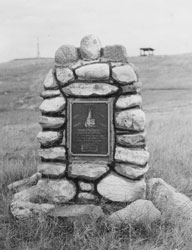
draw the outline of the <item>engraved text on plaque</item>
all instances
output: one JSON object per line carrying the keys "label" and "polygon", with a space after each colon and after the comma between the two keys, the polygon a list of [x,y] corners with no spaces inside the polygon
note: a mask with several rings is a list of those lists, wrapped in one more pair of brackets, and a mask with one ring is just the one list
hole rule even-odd
{"label": "engraved text on plaque", "polygon": [[110,135],[109,118],[109,101],[97,101],[75,100],[70,103],[70,152],[72,155],[87,156],[105,156],[109,155],[109,149],[110,151],[109,142]]}

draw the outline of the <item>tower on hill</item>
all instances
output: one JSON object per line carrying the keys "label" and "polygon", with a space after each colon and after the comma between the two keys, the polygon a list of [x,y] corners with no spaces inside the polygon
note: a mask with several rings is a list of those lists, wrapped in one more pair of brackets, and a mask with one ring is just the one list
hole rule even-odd
{"label": "tower on hill", "polygon": [[39,37],[37,37],[37,58],[40,58],[40,48]]}

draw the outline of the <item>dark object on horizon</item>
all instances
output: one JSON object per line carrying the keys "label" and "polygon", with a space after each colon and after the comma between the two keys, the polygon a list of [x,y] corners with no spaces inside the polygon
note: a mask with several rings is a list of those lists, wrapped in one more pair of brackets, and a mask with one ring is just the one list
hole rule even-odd
{"label": "dark object on horizon", "polygon": [[[140,56],[149,56],[154,55],[154,50],[156,49],[150,48],[140,48]],[[148,54],[146,54],[147,51]]]}

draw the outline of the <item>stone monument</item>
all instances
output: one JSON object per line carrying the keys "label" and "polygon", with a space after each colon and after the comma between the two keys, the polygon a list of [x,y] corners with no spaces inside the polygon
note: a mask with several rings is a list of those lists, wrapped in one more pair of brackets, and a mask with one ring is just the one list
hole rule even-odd
{"label": "stone monument", "polygon": [[37,196],[46,201],[45,204],[37,204],[40,206],[44,205],[45,211],[53,210],[56,206],[75,204],[99,204],[101,200],[115,202],[130,203],[139,199],[145,199],[146,189],[145,174],[149,169],[148,164],[149,154],[146,149],[145,130],[145,115],[143,111],[140,91],[142,85],[133,65],[129,63],[125,47],[118,45],[102,47],[98,38],[93,35],[88,35],[82,39],[79,48],[69,45],[63,45],[55,53],[55,64],[46,77],[44,83],[44,90],[41,94],[43,101],[40,107],[41,115],[39,119],[42,130],[37,136],[40,144],[39,154],[41,161],[37,168],[39,178],[37,184],[28,189],[28,198],[23,194],[26,190],[15,193],[16,197],[26,202],[31,202]]}

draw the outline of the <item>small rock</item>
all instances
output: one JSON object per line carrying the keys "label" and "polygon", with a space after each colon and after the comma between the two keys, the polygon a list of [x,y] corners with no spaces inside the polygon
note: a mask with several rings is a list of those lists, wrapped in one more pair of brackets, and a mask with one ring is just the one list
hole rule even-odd
{"label": "small rock", "polygon": [[117,129],[121,129],[139,131],[137,132],[144,131],[146,123],[145,114],[142,110],[138,109],[129,109],[131,110],[126,110],[118,112],[115,113],[115,125]]}
{"label": "small rock", "polygon": [[53,180],[47,179],[42,179],[40,180],[39,180],[36,186],[33,186],[29,188],[15,194],[14,197],[13,202],[23,201],[26,202],[41,203],[43,199],[44,200],[48,201],[50,203],[58,203],[67,202],[74,198],[74,197],[76,193],[76,188],[74,183],[73,182],[66,179]]}
{"label": "small rock", "polygon": [[53,71],[51,68],[50,70],[46,76],[46,77],[43,84],[45,89],[58,89],[58,86],[55,79],[53,75]]}
{"label": "small rock", "polygon": [[110,173],[110,174],[105,177],[98,183],[97,188],[99,194],[109,200],[116,202],[132,202],[138,199],[143,199],[145,198],[146,184],[144,178],[140,180],[134,181],[120,176],[113,172]]}
{"label": "small rock", "polygon": [[146,145],[145,138],[145,133],[138,133],[136,134],[117,134],[116,137],[116,143],[122,145],[122,146],[133,147],[144,147]]}
{"label": "small rock", "polygon": [[41,174],[40,173],[36,173],[30,177],[20,180],[17,181],[8,185],[8,189],[11,191],[16,191],[18,192],[23,190],[27,188],[36,184],[41,177]]}
{"label": "small rock", "polygon": [[111,46],[107,46],[103,48],[103,57],[111,61],[118,62],[118,61],[123,62],[128,62],[128,57],[127,52],[125,47],[121,45],[113,45]]}
{"label": "small rock", "polygon": [[83,66],[77,69],[76,70],[75,72],[79,80],[105,80],[109,79],[109,65],[104,63],[93,63],[95,64],[91,64],[84,66]]}
{"label": "small rock", "polygon": [[35,204],[31,202],[19,201],[20,200],[12,202],[10,206],[10,210],[12,214],[16,219],[20,220],[24,220],[32,218],[37,215],[39,215],[38,216],[47,214],[49,212],[55,208],[56,207],[52,204]]}
{"label": "small rock", "polygon": [[78,217],[87,215],[95,218],[104,217],[104,215],[103,211],[100,206],[96,206],[91,204],[86,204],[88,205],[71,205],[59,207],[53,210],[50,214],[50,216],[58,218],[57,217],[77,217]]}
{"label": "small rock", "polygon": [[136,94],[137,95],[123,95],[118,98],[117,101],[115,105],[116,109],[125,109],[134,107],[139,106],[141,107],[142,103],[142,99],[140,95]]}
{"label": "small rock", "polygon": [[90,193],[86,192],[80,192],[78,195],[78,199],[85,201],[83,200],[87,201],[94,200],[96,199],[96,196]]}
{"label": "small rock", "polygon": [[122,94],[128,93],[129,94],[136,93],[140,93],[141,91],[142,86],[142,82],[134,82],[134,83],[126,85],[121,85],[121,88]]}
{"label": "small rock", "polygon": [[39,149],[38,153],[40,154],[38,155],[44,159],[49,160],[47,159],[52,160],[66,160],[66,151],[64,147],[52,147],[54,148],[49,148]]}
{"label": "small rock", "polygon": [[73,71],[71,69],[67,68],[56,68],[56,73],[57,79],[60,83],[60,86],[64,86],[67,83],[74,80],[74,78]]}
{"label": "small rock", "polygon": [[134,69],[129,65],[125,65],[121,66],[112,68],[112,75],[113,79],[119,82],[123,85],[127,85],[129,83],[135,82],[137,81],[137,77],[135,71],[134,73]]}
{"label": "small rock", "polygon": [[147,199],[151,200],[156,207],[166,216],[170,216],[174,218],[175,220],[175,216],[180,217],[187,219],[186,223],[191,223],[192,219],[192,201],[185,195],[176,191],[173,187],[160,178],[151,178],[147,183]]}
{"label": "small rock", "polygon": [[81,181],[79,181],[79,186],[82,191],[93,191],[94,189],[94,184],[92,183],[88,183]]}
{"label": "small rock", "polygon": [[63,88],[63,92],[68,96],[107,96],[111,95],[115,93],[119,90],[116,86],[105,83],[73,83],[68,86]]}
{"label": "small rock", "polygon": [[142,176],[147,173],[149,169],[149,165],[147,164],[146,166],[142,167],[132,164],[119,163],[115,163],[115,171],[120,174],[131,179],[136,179]]}
{"label": "small rock", "polygon": [[59,143],[60,142],[61,142],[63,136],[62,132],[52,131],[43,131],[38,133],[37,138],[39,142],[42,146],[53,146]]}
{"label": "small rock", "polygon": [[125,65],[127,63],[119,62],[111,62],[111,67],[117,67]]}
{"label": "small rock", "polygon": [[76,62],[78,59],[78,53],[77,48],[71,45],[63,45],[56,51],[55,56],[55,62],[59,64],[64,65],[70,63]]}
{"label": "small rock", "polygon": [[69,176],[74,178],[79,177],[89,180],[93,180],[97,179],[107,172],[109,169],[108,165],[107,167],[107,162],[99,162],[101,161],[93,162],[82,162],[78,161],[80,162],[72,162],[68,167],[68,172]]}
{"label": "small rock", "polygon": [[53,97],[55,98],[46,99],[43,101],[39,108],[42,113],[60,113],[64,110],[66,102],[64,98],[65,97]]}
{"label": "small rock", "polygon": [[65,122],[65,118],[61,117],[52,117],[44,116],[40,116],[38,120],[39,124],[43,127],[41,128],[57,129],[61,127],[62,127]]}
{"label": "small rock", "polygon": [[85,36],[81,41],[80,46],[80,53],[82,58],[88,60],[92,60],[96,59],[100,57],[101,44],[99,39],[96,36],[92,35],[87,35],[89,36]]}
{"label": "small rock", "polygon": [[53,97],[60,96],[60,94],[61,94],[59,90],[47,90],[43,91],[40,95],[41,97],[45,99],[45,98],[49,98]]}
{"label": "small rock", "polygon": [[62,141],[60,145],[65,146],[66,146],[66,131],[67,130],[63,129],[63,136]]}
{"label": "small rock", "polygon": [[24,189],[14,194],[13,198],[13,202],[23,201],[24,202],[31,202],[35,201],[37,196],[38,196],[39,192],[38,187],[37,189],[37,185],[33,186],[32,186]]}
{"label": "small rock", "polygon": [[62,177],[65,173],[66,169],[66,163],[57,163],[47,162],[43,162],[45,163],[40,163],[37,167],[38,172],[39,172],[44,175],[46,176],[53,177],[58,177],[62,175]]}
{"label": "small rock", "polygon": [[147,228],[151,226],[151,224],[160,220],[161,216],[161,214],[159,210],[155,207],[151,201],[139,199],[140,200],[135,201],[123,209],[120,210],[110,215],[108,219],[109,219],[109,221],[114,223],[117,224],[121,223],[134,224],[141,224],[146,226]]}
{"label": "small rock", "polygon": [[146,151],[142,149],[130,149],[118,146],[117,146],[115,150],[115,160],[118,162],[125,162],[129,163],[143,166],[146,165],[149,159],[149,153]]}
{"label": "small rock", "polygon": [[73,182],[66,179],[54,180],[46,179],[42,179],[37,183],[37,187],[39,190],[39,194],[42,198],[46,199],[50,202],[63,203],[67,202],[73,199],[76,193],[76,188],[74,183]]}

